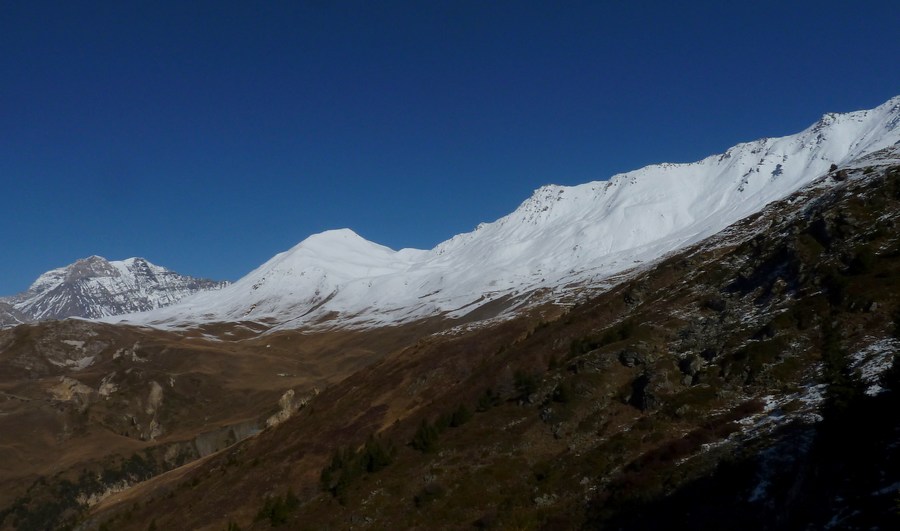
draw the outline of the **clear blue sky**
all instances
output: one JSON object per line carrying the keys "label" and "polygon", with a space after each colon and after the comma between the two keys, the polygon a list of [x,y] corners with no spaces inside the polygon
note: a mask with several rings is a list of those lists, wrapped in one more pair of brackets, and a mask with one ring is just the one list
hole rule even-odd
{"label": "clear blue sky", "polygon": [[116,260],[138,255],[186,274],[234,280],[313,233],[348,226],[368,239],[393,247],[430,248],[442,240],[508,213],[543,183],[578,184],[659,161],[693,161],[743,141],[798,132],[826,112],[874,107],[900,92],[900,1],[669,2],[665,1],[527,2],[523,1],[81,2],[25,0],[0,2],[0,249],[0,295],[23,291],[39,273],[95,253]]}

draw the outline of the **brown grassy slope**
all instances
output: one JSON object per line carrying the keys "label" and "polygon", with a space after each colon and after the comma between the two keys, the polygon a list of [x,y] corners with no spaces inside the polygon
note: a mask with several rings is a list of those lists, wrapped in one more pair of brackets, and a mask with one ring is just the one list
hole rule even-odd
{"label": "brown grassy slope", "polygon": [[[59,475],[73,480],[85,469],[100,471],[139,451],[172,448],[171,465],[195,458],[194,438],[241,424],[263,425],[267,417],[279,410],[278,399],[290,388],[299,398],[326,387],[378,360],[384,353],[415,340],[422,332],[416,327],[407,328],[405,336],[340,331],[312,333],[283,332],[236,341],[216,341],[157,330],[71,321],[32,324],[0,332],[0,456],[0,510],[8,506],[38,478]],[[154,384],[162,388],[161,401],[148,413]],[[84,369],[65,364],[93,354],[94,361]],[[99,392],[105,382],[115,384],[115,389],[104,395]],[[151,439],[152,422],[162,427]]]}

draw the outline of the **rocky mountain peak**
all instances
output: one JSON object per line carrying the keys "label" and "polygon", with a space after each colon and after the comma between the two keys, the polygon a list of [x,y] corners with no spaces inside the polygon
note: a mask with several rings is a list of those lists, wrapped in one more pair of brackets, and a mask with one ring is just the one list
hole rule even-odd
{"label": "rocky mountain peak", "polygon": [[119,272],[113,267],[109,261],[102,257],[94,255],[87,258],[78,260],[74,263],[64,268],[66,281],[77,281],[81,279],[108,276],[119,276]]}
{"label": "rocky mountain peak", "polygon": [[110,261],[101,256],[93,255],[70,264],[44,273],[25,292],[0,300],[5,304],[0,326],[8,326],[25,322],[72,317],[95,318],[149,310],[170,305],[196,292],[224,287],[227,283],[185,276],[156,265],[143,258],[131,258],[121,261]]}

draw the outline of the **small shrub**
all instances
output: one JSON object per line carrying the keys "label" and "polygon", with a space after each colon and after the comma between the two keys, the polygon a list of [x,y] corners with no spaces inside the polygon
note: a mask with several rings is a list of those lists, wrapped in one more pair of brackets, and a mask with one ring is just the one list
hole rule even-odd
{"label": "small shrub", "polygon": [[851,261],[849,269],[850,274],[855,275],[860,275],[872,272],[875,266],[877,259],[876,255],[869,247],[863,247],[859,249],[854,257]]}
{"label": "small shrub", "polygon": [[790,312],[796,324],[797,329],[802,331],[809,329],[815,325],[817,314],[815,309],[809,306],[798,305]]}
{"label": "small shrub", "polygon": [[563,381],[558,384],[554,390],[552,396],[552,401],[564,404],[568,403],[572,400],[573,396],[573,392],[571,386],[567,381]]}
{"label": "small shrub", "polygon": [[430,424],[429,424],[427,420],[423,419],[410,444],[413,448],[424,453],[433,453],[437,448],[439,433],[438,428]]}
{"label": "small shrub", "polygon": [[514,386],[517,393],[517,398],[526,399],[537,391],[538,387],[538,379],[536,375],[522,371],[516,371],[514,378]]}
{"label": "small shrub", "polygon": [[441,497],[445,494],[446,490],[443,486],[435,482],[430,482],[424,486],[422,490],[418,494],[414,496],[414,503],[417,508],[420,508],[432,501]]}
{"label": "small shrub", "polygon": [[269,520],[272,527],[279,526],[287,522],[289,514],[299,507],[299,501],[290,488],[285,496],[267,497],[264,502],[263,506],[257,514],[255,521],[260,521]]}
{"label": "small shrub", "polygon": [[450,425],[452,418],[452,413],[444,413],[439,416],[434,425],[438,432],[441,433],[447,429]]}
{"label": "small shrub", "polygon": [[559,360],[555,354],[551,355],[550,359],[548,361],[548,370],[554,370],[560,368],[560,364]]}
{"label": "small shrub", "polygon": [[825,418],[842,417],[850,408],[851,403],[862,394],[861,383],[852,376],[848,354],[841,344],[840,332],[830,320],[825,320],[822,325],[822,345],[823,379],[828,385],[826,392]]}
{"label": "small shrub", "polygon": [[847,295],[847,291],[849,283],[848,279],[838,272],[833,270],[832,270],[827,273],[822,282],[828,293],[829,301],[834,305],[840,305],[845,302]]}
{"label": "small shrub", "polygon": [[570,345],[570,349],[569,356],[571,357],[579,355],[590,351],[597,347],[598,343],[587,337],[583,338],[573,339]]}
{"label": "small shrub", "polygon": [[723,313],[727,308],[727,304],[725,300],[721,297],[716,296],[709,298],[704,301],[703,306],[708,309],[717,313]]}
{"label": "small shrub", "polygon": [[393,445],[389,443],[385,444],[378,438],[371,435],[362,452],[362,466],[367,472],[372,473],[381,470],[390,465],[393,461],[396,451]]}
{"label": "small shrub", "polygon": [[449,422],[450,427],[457,427],[461,426],[466,423],[472,418],[472,414],[464,404],[461,404],[453,413]]}
{"label": "small shrub", "polygon": [[364,474],[367,465],[358,453],[349,448],[338,448],[335,452],[330,463],[321,471],[320,480],[322,489],[331,492],[342,504],[346,504],[346,494],[349,487],[355,480]]}
{"label": "small shrub", "polygon": [[498,516],[497,509],[490,509],[471,524],[477,529],[490,529],[496,527],[498,520]]}
{"label": "small shrub", "polygon": [[484,412],[500,404],[500,397],[491,388],[487,388],[479,399],[477,403],[476,411],[480,412]]}

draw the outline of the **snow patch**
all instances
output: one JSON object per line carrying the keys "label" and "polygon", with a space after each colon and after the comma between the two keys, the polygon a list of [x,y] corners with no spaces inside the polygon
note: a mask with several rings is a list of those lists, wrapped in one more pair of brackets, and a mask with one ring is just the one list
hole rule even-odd
{"label": "snow patch", "polygon": [[821,421],[823,417],[818,412],[825,400],[825,391],[828,385],[811,383],[802,387],[797,392],[780,396],[770,395],[762,397],[764,404],[762,412],[746,417],[737,421],[741,428],[740,432],[741,436],[749,438],[756,438],[773,432],[777,429],[797,421],[807,424],[813,424]]}
{"label": "snow patch", "polygon": [[879,383],[882,374],[893,366],[894,357],[900,350],[900,341],[890,338],[885,338],[877,341],[873,338],[866,338],[872,343],[850,355],[851,359],[850,367],[866,386],[865,395],[874,396],[885,390]]}

